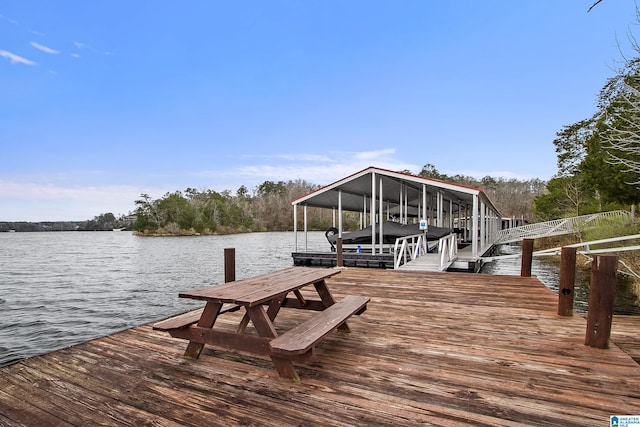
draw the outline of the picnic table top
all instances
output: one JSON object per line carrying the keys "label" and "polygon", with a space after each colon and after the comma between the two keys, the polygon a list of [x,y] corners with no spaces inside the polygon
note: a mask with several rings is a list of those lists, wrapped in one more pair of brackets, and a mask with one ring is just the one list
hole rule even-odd
{"label": "picnic table top", "polygon": [[222,303],[232,303],[251,307],[262,304],[279,295],[285,294],[311,284],[319,282],[340,272],[338,269],[302,267],[292,267],[286,269],[249,278],[179,293],[179,297]]}

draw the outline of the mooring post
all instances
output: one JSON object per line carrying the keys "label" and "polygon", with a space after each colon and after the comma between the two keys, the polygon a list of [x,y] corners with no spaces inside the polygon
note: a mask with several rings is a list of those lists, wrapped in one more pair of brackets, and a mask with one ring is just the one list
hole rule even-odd
{"label": "mooring post", "polygon": [[224,277],[225,283],[228,282],[235,281],[236,274],[235,267],[235,248],[224,248]]}
{"label": "mooring post", "polygon": [[592,347],[605,349],[609,348],[609,340],[611,331],[616,283],[616,275],[618,259],[617,256],[595,256],[592,262],[590,280],[590,291],[587,318],[587,327],[585,341],[585,345]]}
{"label": "mooring post", "polygon": [[558,315],[563,316],[572,316],[573,313],[575,278],[576,254],[577,251],[575,247],[562,247],[561,251],[560,268],[559,288],[558,295]]}
{"label": "mooring post", "polygon": [[532,261],[533,253],[534,239],[523,239],[522,244],[522,249],[521,272],[521,277],[531,277]]}
{"label": "mooring post", "polygon": [[339,237],[336,240],[336,266],[339,267],[343,267],[343,258],[342,243],[342,239],[343,238]]}

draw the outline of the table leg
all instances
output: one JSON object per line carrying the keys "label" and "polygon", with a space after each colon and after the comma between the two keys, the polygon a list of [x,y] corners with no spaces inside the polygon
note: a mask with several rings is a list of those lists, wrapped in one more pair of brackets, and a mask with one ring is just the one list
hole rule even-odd
{"label": "table leg", "polygon": [[[336,303],[335,299],[332,295],[328,288],[324,279],[313,284],[322,301],[325,307],[326,308]],[[351,332],[346,321],[337,328],[337,329],[344,332]]]}
{"label": "table leg", "polygon": [[[279,298],[270,301],[267,313],[271,321],[273,321],[277,315],[283,303],[286,298],[286,295],[284,295]],[[250,318],[248,312],[246,312],[236,330],[237,333],[244,333],[248,325]]]}
{"label": "table leg", "polygon": [[[265,337],[273,338],[277,337],[277,333],[268,314],[264,309],[262,305],[251,307],[247,307],[247,313],[254,325],[259,335]],[[295,369],[291,360],[281,358],[271,355],[271,358],[278,373],[282,377],[289,378],[295,381],[299,381],[299,377]]]}
{"label": "table leg", "polygon": [[[197,324],[199,326],[208,328],[212,328],[217,318],[222,307],[222,303],[207,302],[204,310]],[[204,347],[204,344],[192,341],[190,341],[183,357],[193,359],[198,359]]]}

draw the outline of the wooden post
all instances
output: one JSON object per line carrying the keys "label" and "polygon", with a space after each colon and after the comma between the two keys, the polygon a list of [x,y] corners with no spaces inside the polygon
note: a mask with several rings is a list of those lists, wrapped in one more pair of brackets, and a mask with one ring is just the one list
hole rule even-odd
{"label": "wooden post", "polygon": [[343,238],[339,237],[336,240],[336,254],[337,260],[336,264],[338,268],[343,266],[343,258],[342,243],[342,239]]}
{"label": "wooden post", "polygon": [[591,267],[589,304],[587,318],[587,327],[585,341],[585,345],[592,347],[605,349],[609,348],[609,341],[611,330],[616,282],[616,275],[618,259],[617,256],[594,256]]}
{"label": "wooden post", "polygon": [[562,247],[561,251],[560,268],[559,288],[558,295],[558,315],[563,316],[572,316],[573,313],[575,278],[576,254],[577,251],[575,247]]}
{"label": "wooden post", "polygon": [[235,267],[235,248],[224,248],[224,277],[225,283],[228,282],[235,281],[236,276]]}
{"label": "wooden post", "polygon": [[533,254],[534,239],[523,239],[522,244],[522,250],[521,273],[521,277],[531,277],[532,258]]}

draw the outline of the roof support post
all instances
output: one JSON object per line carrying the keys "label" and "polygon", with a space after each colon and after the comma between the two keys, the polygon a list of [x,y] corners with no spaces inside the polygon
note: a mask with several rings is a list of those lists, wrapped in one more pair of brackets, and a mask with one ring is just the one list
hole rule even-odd
{"label": "roof support post", "polygon": [[294,244],[294,252],[297,252],[297,206],[295,203],[293,206],[293,224]]}
{"label": "roof support post", "polygon": [[365,228],[367,224],[367,196],[365,193],[363,196],[363,212],[362,219],[361,223],[360,228]]}
{"label": "roof support post", "polygon": [[339,233],[338,235],[341,239],[342,237],[343,226],[342,221],[342,192],[340,189],[338,192],[338,227]]}
{"label": "roof support post", "polygon": [[379,230],[379,253],[383,255],[383,244],[384,242],[383,235],[384,237],[383,226],[383,179],[380,175],[379,188],[379,210],[378,208],[379,216],[379,223],[380,221]]}
{"label": "roof support post", "polygon": [[375,220],[376,210],[375,206],[376,196],[376,176],[375,172],[372,172],[372,183],[371,181],[372,190],[371,192],[372,196],[370,205],[371,225],[372,226],[371,233],[372,237],[371,242],[371,253],[373,254],[375,253],[376,241],[375,224],[376,218]]}
{"label": "roof support post", "polygon": [[449,228],[453,228],[453,200],[450,199],[449,202],[449,207],[448,222],[448,226]]}
{"label": "roof support post", "polygon": [[437,191],[437,224],[435,224],[439,227],[443,227],[443,195],[441,191]]}
{"label": "roof support post", "polygon": [[486,221],[487,223],[486,213],[487,209],[484,202],[480,202],[480,250],[483,253],[486,246],[487,238],[487,226]]}
{"label": "roof support post", "polygon": [[399,219],[400,223],[403,223],[404,220],[403,215],[403,209],[404,205],[403,200],[403,196],[404,184],[400,184],[399,203]]}
{"label": "roof support post", "polygon": [[307,205],[304,205],[303,209],[304,227],[304,249],[306,253],[308,250],[308,228],[307,223],[308,225],[307,216]]}
{"label": "roof support post", "polygon": [[427,188],[426,184],[423,184],[422,187],[422,215],[421,219],[427,221],[428,216],[427,209]]}
{"label": "roof support post", "polygon": [[477,193],[473,195],[472,215],[471,233],[472,251],[472,255],[475,260],[478,256],[478,249],[479,227],[478,209],[479,209],[478,202],[479,202]]}

